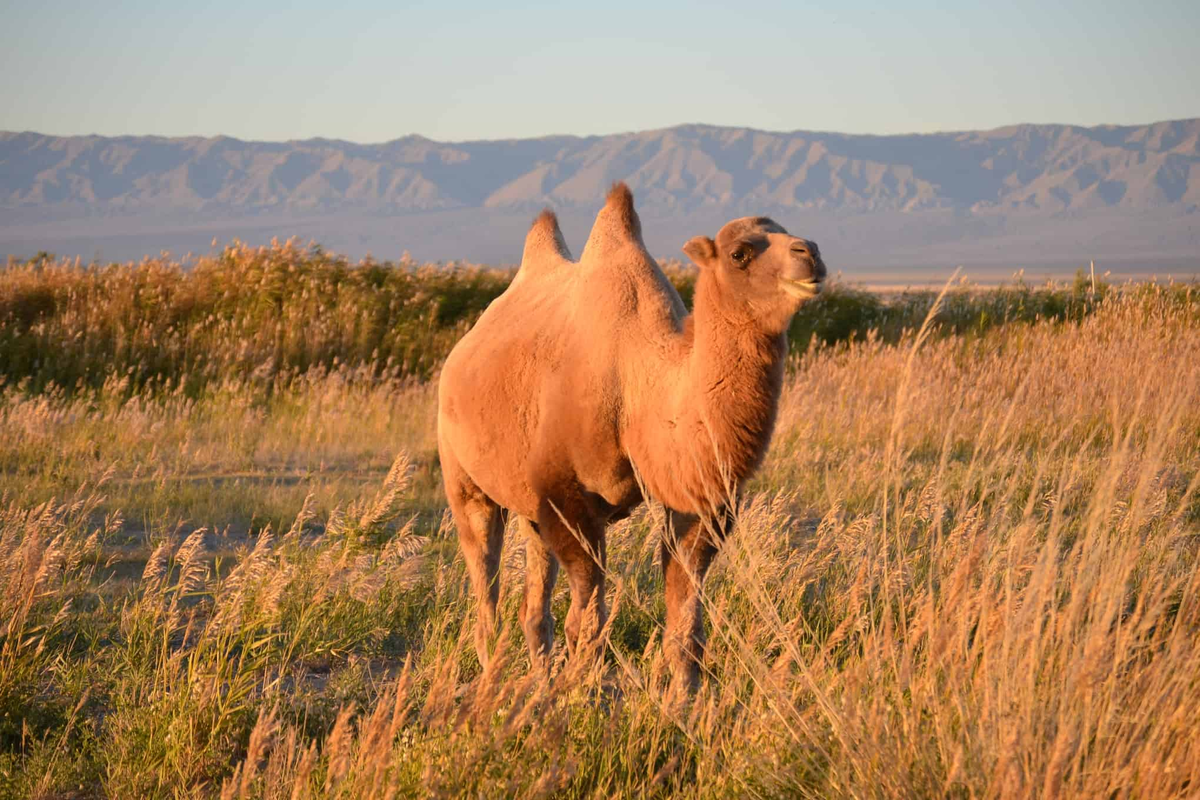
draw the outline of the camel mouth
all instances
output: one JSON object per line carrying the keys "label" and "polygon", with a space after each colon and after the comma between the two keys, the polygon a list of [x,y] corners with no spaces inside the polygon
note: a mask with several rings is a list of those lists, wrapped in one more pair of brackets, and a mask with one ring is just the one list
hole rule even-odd
{"label": "camel mouth", "polygon": [[823,288],[823,282],[819,279],[797,280],[785,278],[781,278],[781,285],[784,291],[789,295],[797,299],[810,299],[820,294]]}

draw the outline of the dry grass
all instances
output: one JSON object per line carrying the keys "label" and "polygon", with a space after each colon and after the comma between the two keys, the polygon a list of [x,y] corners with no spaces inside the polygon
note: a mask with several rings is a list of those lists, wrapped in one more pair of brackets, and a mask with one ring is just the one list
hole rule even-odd
{"label": "dry grass", "polygon": [[[1200,322],[1192,290],[1117,291],[1079,321],[1009,325],[917,343],[914,334],[813,349],[796,359],[769,459],[748,493],[704,594],[712,632],[704,687],[689,704],[668,697],[660,644],[662,584],[655,558],[661,513],[652,506],[612,529],[609,553],[613,613],[599,664],[558,658],[549,681],[529,673],[515,616],[521,556],[517,541],[505,552],[502,655],[481,674],[470,643],[470,591],[437,495],[429,385],[343,367],[271,384],[232,378],[199,392],[137,392],[115,384],[81,393],[7,391],[0,405],[4,500],[0,512],[0,598],[15,614],[0,634],[0,793],[17,796],[390,797],[394,796],[1001,797],[1190,797],[1200,791]],[[561,589],[554,604],[561,625],[566,598]]]}

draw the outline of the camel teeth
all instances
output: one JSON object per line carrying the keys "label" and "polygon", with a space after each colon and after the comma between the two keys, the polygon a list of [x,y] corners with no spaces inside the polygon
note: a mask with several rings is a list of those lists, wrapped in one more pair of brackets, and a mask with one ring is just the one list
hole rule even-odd
{"label": "camel teeth", "polygon": [[783,279],[782,286],[785,292],[799,299],[806,299],[814,297],[822,291],[822,284],[818,281],[811,280],[807,281],[798,281],[787,279]]}

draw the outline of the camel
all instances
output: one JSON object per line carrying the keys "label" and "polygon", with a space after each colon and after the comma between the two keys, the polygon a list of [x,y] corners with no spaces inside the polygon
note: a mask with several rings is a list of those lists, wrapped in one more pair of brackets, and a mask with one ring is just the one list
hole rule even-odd
{"label": "camel", "polygon": [[475,647],[485,668],[496,629],[502,542],[508,516],[514,513],[526,542],[526,575],[520,619],[533,663],[547,664],[554,636],[551,596],[560,566],[566,573],[572,600],[564,627],[569,656],[593,642],[605,623],[605,530],[649,497],[665,506],[667,525],[661,549],[667,601],[663,643],[676,683],[695,689],[706,643],[699,589],[730,523],[736,493],[762,461],[773,431],[784,372],[788,324],[800,305],[819,294],[827,271],[815,243],[789,234],[766,216],[735,219],[721,228],[715,240],[699,235],[682,248],[699,268],[692,315],[644,245],[630,189],[617,182],[600,210],[578,263],[572,260],[553,212],[544,210],[528,231],[520,267],[509,288],[493,302],[447,357],[439,379],[437,435],[445,489],[477,604]]}

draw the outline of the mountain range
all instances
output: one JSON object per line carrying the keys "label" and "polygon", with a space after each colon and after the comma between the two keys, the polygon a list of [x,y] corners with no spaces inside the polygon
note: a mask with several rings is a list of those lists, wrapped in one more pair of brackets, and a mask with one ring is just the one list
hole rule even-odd
{"label": "mountain range", "polygon": [[633,189],[651,251],[674,256],[685,239],[744,214],[771,214],[792,231],[818,240],[832,261],[850,269],[933,273],[958,263],[984,271],[1068,267],[1094,258],[1118,271],[1196,271],[1200,255],[1200,118],[1133,126],[1018,125],[986,131],[881,136],[800,131],[785,133],[700,125],[604,136],[442,143],[413,135],[373,146],[323,138],[277,143],[218,138],[55,136],[0,131],[0,254],[43,250],[119,259],[170,250],[207,250],[213,238],[255,241],[296,234],[352,256],[397,257],[403,249],[420,258],[516,262],[527,223],[543,205],[559,211],[569,243],[577,251],[611,182],[624,179]]}

